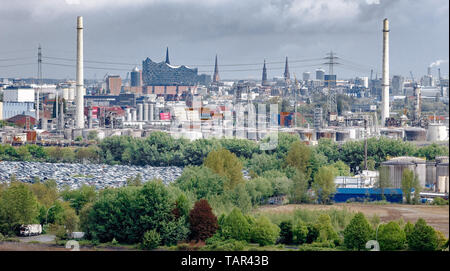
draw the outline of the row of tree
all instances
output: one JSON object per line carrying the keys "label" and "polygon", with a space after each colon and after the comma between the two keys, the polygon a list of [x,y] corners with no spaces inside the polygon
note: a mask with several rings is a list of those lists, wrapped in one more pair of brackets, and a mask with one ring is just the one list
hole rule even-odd
{"label": "row of tree", "polygon": [[[260,150],[260,144],[266,143],[268,139],[264,140],[260,143],[244,139],[199,139],[192,142],[186,139],[176,139],[163,132],[153,132],[146,138],[135,138],[128,136],[115,136],[106,138],[97,146],[75,149],[68,147],[63,148],[55,147],[44,147],[32,145],[17,147],[6,145],[0,145],[0,160],[63,162],[78,162],[87,161],[95,163],[122,164],[161,166],[176,166],[201,165],[210,151],[225,148],[247,163],[254,165],[257,174],[258,167],[249,160],[260,155],[268,155],[259,159],[271,161],[273,168],[278,164],[271,160],[284,159],[288,152],[292,143],[300,140],[298,135],[279,133],[277,145],[274,150],[264,151]],[[434,160],[436,156],[448,155],[448,148],[434,144],[423,147],[418,147],[408,142],[384,138],[369,138],[368,143],[368,169],[378,168],[381,162],[385,161],[388,157],[403,156],[411,156],[424,157],[430,160]],[[317,146],[308,146],[311,150],[310,161],[313,173],[322,165],[330,164],[338,161],[342,161],[349,166],[352,172],[356,172],[358,168],[362,169],[364,158],[364,141],[350,141],[340,145],[328,139],[320,139]]]}

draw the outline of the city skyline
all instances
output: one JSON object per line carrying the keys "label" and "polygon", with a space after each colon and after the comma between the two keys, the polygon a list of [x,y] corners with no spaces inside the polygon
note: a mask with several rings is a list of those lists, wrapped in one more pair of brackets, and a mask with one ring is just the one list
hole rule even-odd
{"label": "city skyline", "polygon": [[[137,64],[140,69],[143,60],[148,57],[157,62],[164,61],[166,46],[170,51],[172,65],[186,65],[198,68],[199,72],[213,75],[215,54],[218,55],[220,77],[224,79],[261,79],[263,60],[267,61],[268,79],[283,75],[285,56],[289,57],[290,73],[299,77],[306,71],[314,72],[319,67],[329,70],[322,59],[331,49],[349,63],[334,67],[338,78],[351,78],[357,76],[370,76],[370,69],[381,78],[382,28],[381,20],[386,16],[391,22],[391,76],[398,74],[408,77],[411,70],[417,80],[427,72],[427,67],[435,63],[432,72],[436,78],[439,61],[442,76],[448,76],[448,2],[439,0],[423,2],[413,1],[288,1],[269,1],[262,3],[251,1],[243,3],[231,1],[144,1],[96,1],[70,0],[62,1],[49,0],[36,3],[29,1],[5,4],[0,12],[3,22],[19,17],[23,19],[14,23],[1,23],[0,30],[8,37],[6,42],[0,45],[0,77],[37,77],[37,47],[41,43],[44,59],[43,78],[75,78],[75,61],[53,60],[47,62],[69,66],[45,65],[45,56],[76,59],[76,37],[73,33],[75,17],[79,14],[85,18],[85,61],[93,60],[126,63],[131,65],[105,64],[86,65],[85,79],[102,79],[105,73],[125,75]],[[240,63],[251,64],[247,66],[225,66]],[[317,59],[298,63],[294,60]],[[89,65],[105,69],[88,69]]]}

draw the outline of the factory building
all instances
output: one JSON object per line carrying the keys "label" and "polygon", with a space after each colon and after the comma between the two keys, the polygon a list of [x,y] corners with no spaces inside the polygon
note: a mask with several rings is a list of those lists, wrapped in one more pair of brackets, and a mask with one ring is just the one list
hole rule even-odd
{"label": "factory building", "polygon": [[106,78],[106,84],[107,92],[108,94],[117,95],[121,93],[122,83],[121,77],[117,75],[111,75]]}
{"label": "factory building", "polygon": [[8,119],[17,115],[26,115],[36,117],[35,100],[35,90],[30,87],[9,87],[4,89],[3,94],[2,117],[4,119]]}

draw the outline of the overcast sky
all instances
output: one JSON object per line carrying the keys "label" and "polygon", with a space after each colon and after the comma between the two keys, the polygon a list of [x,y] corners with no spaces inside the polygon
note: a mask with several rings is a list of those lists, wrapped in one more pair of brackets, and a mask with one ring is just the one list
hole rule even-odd
{"label": "overcast sky", "polygon": [[[284,67],[282,63],[287,55],[290,61],[290,72],[300,78],[304,71],[314,72],[316,68],[321,67],[329,71],[322,58],[332,49],[341,59],[334,69],[340,79],[358,76],[370,76],[371,67],[380,77],[381,71],[382,41],[382,20],[387,17],[390,21],[390,75],[399,74],[409,77],[409,70],[418,78],[426,73],[427,67],[433,63],[433,74],[437,76],[436,61],[440,62],[441,73],[448,77],[449,65],[449,0],[283,0],[49,0],[0,0],[0,77],[36,77],[37,71],[37,48],[41,43],[43,56],[74,59],[76,55],[76,16],[81,15],[84,19],[84,50],[85,60],[127,63],[127,65],[111,65],[96,63],[85,63],[85,78],[103,78],[106,73],[124,76],[136,63],[139,67],[146,56],[157,62],[164,60],[166,45],[169,49],[171,64],[198,67],[199,71],[212,74],[215,54],[217,54],[221,79],[261,78],[262,63],[265,58],[268,63],[268,77],[281,76]],[[75,67],[43,64],[43,74],[45,78],[75,78]],[[44,58],[43,62],[70,65],[75,65],[75,61],[67,61]],[[257,65],[241,66],[222,66],[240,63]],[[106,69],[88,69],[88,66]],[[29,64],[18,66],[10,65]]]}

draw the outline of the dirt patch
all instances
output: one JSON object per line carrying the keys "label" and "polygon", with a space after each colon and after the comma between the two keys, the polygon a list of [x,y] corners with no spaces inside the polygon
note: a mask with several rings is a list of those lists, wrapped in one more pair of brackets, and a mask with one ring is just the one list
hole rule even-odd
{"label": "dirt patch", "polygon": [[362,212],[364,215],[369,217],[375,215],[379,216],[381,221],[384,222],[401,219],[415,223],[418,218],[423,218],[427,223],[443,233],[448,239],[449,233],[449,206],[419,205],[391,204],[382,205],[350,203],[338,203],[340,204],[328,205],[322,205],[304,204],[294,205],[294,204],[279,206],[269,205],[260,207],[257,212],[280,213],[290,213],[297,209],[321,210],[336,209],[346,209],[353,212]]}

